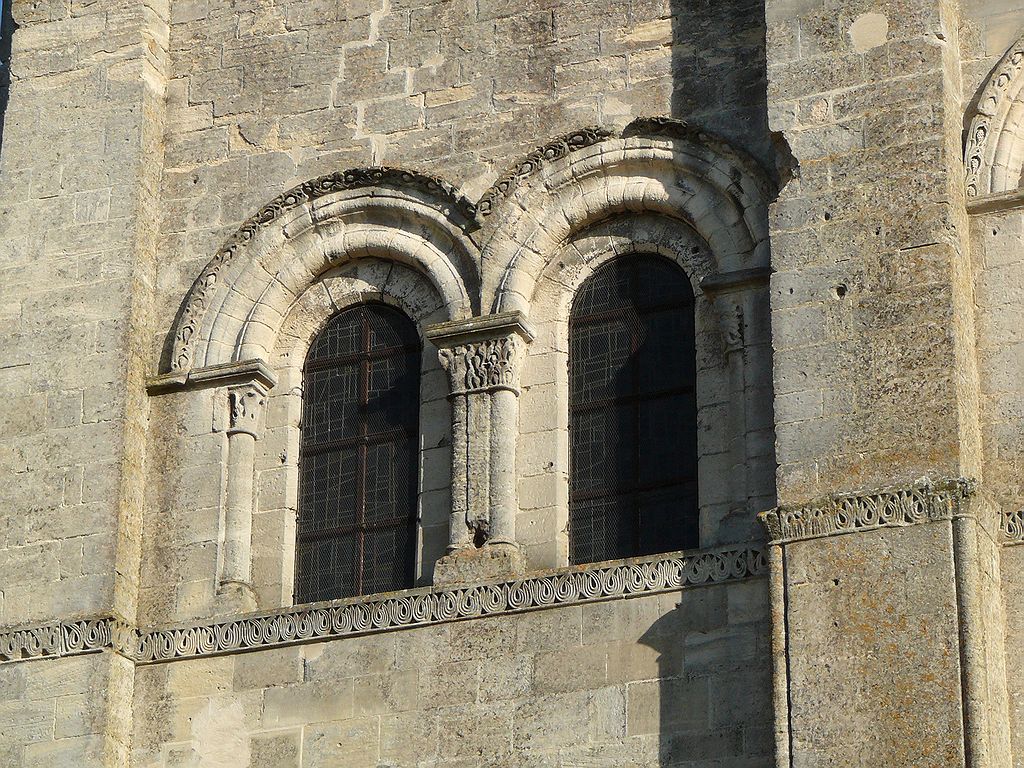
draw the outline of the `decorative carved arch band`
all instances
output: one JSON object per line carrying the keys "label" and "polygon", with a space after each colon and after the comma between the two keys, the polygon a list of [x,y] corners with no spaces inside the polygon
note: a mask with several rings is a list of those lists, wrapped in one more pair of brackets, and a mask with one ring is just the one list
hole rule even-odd
{"label": "decorative carved arch band", "polygon": [[460,317],[473,313],[478,283],[476,249],[470,234],[477,228],[475,206],[441,180],[412,172],[385,168],[352,170],[315,179],[283,194],[255,214],[226,243],[194,282],[174,327],[170,368],[176,371],[266,356],[273,345],[273,337],[289,307],[321,272],[346,260],[373,256],[390,259],[412,266],[427,275]]}
{"label": "decorative carved arch band", "polygon": [[1012,191],[1020,186],[1021,173],[1024,168],[1024,101],[1021,97],[1024,81],[1021,73],[1024,68],[1024,36],[1013,44],[994,69],[980,90],[975,105],[965,118],[969,125],[966,136],[964,157],[966,196],[979,197]]}
{"label": "decorative carved arch band", "polygon": [[496,312],[518,310],[528,315],[537,279],[548,261],[576,234],[598,222],[621,215],[654,214],[677,220],[692,228],[707,244],[715,260],[716,274],[769,266],[767,207],[775,185],[753,160],[721,140],[673,120],[639,120],[627,129],[623,138],[600,140],[563,155],[528,176],[520,177],[502,210],[492,217],[496,220],[482,247],[484,278],[482,303]]}

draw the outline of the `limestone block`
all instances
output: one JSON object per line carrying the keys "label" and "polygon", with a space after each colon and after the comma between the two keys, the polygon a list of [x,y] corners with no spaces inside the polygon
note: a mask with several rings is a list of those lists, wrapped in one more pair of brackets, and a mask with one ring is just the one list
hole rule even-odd
{"label": "limestone block", "polygon": [[514,712],[514,741],[516,749],[528,752],[555,750],[585,743],[588,739],[590,730],[590,692],[581,691],[535,697],[517,702]]}
{"label": "limestone block", "polygon": [[429,709],[380,716],[380,759],[384,765],[405,766],[431,759],[438,755],[439,736],[436,713]]}
{"label": "limestone block", "polygon": [[[421,667],[418,680],[418,696],[422,706],[447,706],[475,702],[482,691],[481,673],[489,664],[481,665],[476,659]],[[413,696],[415,701],[415,692],[410,692]]]}
{"label": "limestone block", "polygon": [[522,698],[532,690],[534,675],[533,656],[526,654],[493,658],[480,665],[479,676],[479,699],[483,702]]}
{"label": "limestone block", "polygon": [[534,689],[540,694],[562,693],[570,691],[590,690],[604,686],[607,679],[607,660],[605,654],[587,647],[582,647],[564,651],[557,651],[538,653],[535,658]]}
{"label": "limestone block", "polygon": [[321,724],[303,728],[303,768],[308,764],[311,768],[355,768],[376,764],[379,756],[378,731],[378,718],[358,718],[335,724]]}
{"label": "limestone block", "polygon": [[295,729],[290,731],[277,731],[265,734],[256,734],[251,737],[250,746],[251,761],[250,768],[300,768],[302,733],[301,729]]}
{"label": "limestone block", "polygon": [[542,651],[559,651],[580,647],[582,636],[583,606],[566,606],[557,608],[526,613],[517,619],[516,650],[521,653],[536,653]]}
{"label": "limestone block", "polygon": [[353,712],[353,689],[351,680],[343,680],[330,684],[309,684],[270,688],[264,693],[264,705],[262,723],[265,728],[277,728],[350,718]]}
{"label": "limestone block", "polygon": [[454,757],[478,757],[485,754],[497,759],[508,755],[512,747],[513,714],[511,709],[505,702],[488,705],[462,705],[438,709],[438,731],[445,736],[444,755]]}
{"label": "limestone block", "polygon": [[702,732],[710,719],[708,681],[704,679],[689,680],[685,678],[631,683],[627,687],[628,734],[658,733],[665,730],[683,727]]}
{"label": "limestone block", "polygon": [[394,671],[383,674],[364,675],[354,678],[352,685],[353,717],[359,717],[415,709],[420,705],[418,698],[420,670],[399,671]]}
{"label": "limestone block", "polygon": [[235,659],[232,688],[236,690],[282,686],[301,682],[303,674],[303,662],[301,648],[291,647],[263,651],[239,656]]}
{"label": "limestone block", "polygon": [[208,696],[231,690],[233,686],[235,658],[227,656],[192,660],[173,665],[168,672],[168,687],[179,697]]}

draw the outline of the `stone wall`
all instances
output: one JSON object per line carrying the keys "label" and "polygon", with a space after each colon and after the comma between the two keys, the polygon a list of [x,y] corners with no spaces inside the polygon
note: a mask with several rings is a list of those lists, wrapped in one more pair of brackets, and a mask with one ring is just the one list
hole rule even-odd
{"label": "stone wall", "polygon": [[759,579],[624,599],[415,628],[315,644],[143,666],[138,669],[135,706],[135,764],[142,766],[220,765],[259,768],[311,768],[315,766],[465,766],[674,765],[713,766],[725,761],[738,768],[766,765],[772,749],[765,579]]}

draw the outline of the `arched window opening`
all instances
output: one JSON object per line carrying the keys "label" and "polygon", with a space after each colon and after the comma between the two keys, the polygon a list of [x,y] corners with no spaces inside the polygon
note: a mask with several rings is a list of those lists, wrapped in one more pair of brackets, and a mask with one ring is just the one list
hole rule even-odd
{"label": "arched window opening", "polygon": [[569,325],[570,452],[569,556],[573,564],[644,555],[698,546],[696,374],[694,296],[687,275],[673,263],[657,255],[633,255],[616,259],[598,269],[582,286],[573,303]]}
{"label": "arched window opening", "polygon": [[302,603],[403,589],[413,586],[415,561],[417,508],[420,340],[415,325],[404,313],[380,303],[355,306],[334,316],[316,337],[305,359],[299,466],[300,476],[296,558],[295,601]]}

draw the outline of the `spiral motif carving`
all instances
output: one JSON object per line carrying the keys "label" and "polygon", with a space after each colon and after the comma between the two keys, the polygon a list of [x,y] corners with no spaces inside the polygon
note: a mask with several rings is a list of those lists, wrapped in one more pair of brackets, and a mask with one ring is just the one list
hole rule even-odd
{"label": "spiral motif carving", "polygon": [[464,619],[657,592],[757,576],[767,571],[766,555],[757,549],[737,549],[686,554],[678,553],[637,561],[596,565],[511,582],[447,589],[294,608],[271,614],[157,630],[141,631],[113,618],[87,619],[0,632],[0,661],[95,652],[108,647],[142,664],[252,649]]}
{"label": "spiral motif carving", "polygon": [[865,493],[831,498],[820,503],[801,507],[781,507],[761,514],[760,518],[773,542],[783,542],[885,527],[902,526],[949,518],[973,493],[973,482],[962,478],[934,483],[926,482],[907,488],[888,489]]}

